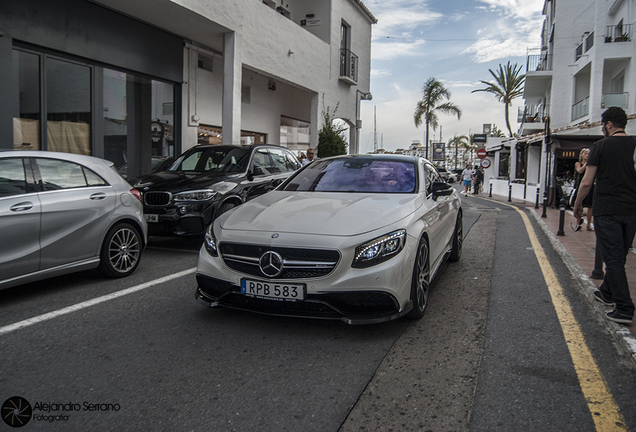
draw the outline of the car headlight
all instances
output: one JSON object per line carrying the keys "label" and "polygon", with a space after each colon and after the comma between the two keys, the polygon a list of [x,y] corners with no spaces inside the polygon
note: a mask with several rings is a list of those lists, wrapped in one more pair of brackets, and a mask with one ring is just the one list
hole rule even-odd
{"label": "car headlight", "polygon": [[204,239],[204,243],[206,251],[213,257],[218,257],[218,251],[217,247],[216,240],[213,233],[213,224],[210,224],[205,234]]}
{"label": "car headlight", "polygon": [[188,191],[176,193],[172,196],[174,201],[203,201],[208,200],[214,197],[218,192],[208,189],[198,190]]}
{"label": "car headlight", "polygon": [[351,267],[358,268],[366,268],[380,263],[392,258],[400,252],[404,247],[406,240],[406,230],[397,230],[356,247],[354,260]]}

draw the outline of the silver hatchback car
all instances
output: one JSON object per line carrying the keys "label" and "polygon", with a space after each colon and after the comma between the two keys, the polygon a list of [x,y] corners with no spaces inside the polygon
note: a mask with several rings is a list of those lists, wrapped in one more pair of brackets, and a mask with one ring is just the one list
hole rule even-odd
{"label": "silver hatchback car", "polygon": [[116,278],[130,275],[137,267],[147,240],[147,228],[139,193],[119,175],[111,162],[95,157],[65,153],[34,151],[1,151],[0,156],[0,289],[87,269],[99,268],[105,275]]}

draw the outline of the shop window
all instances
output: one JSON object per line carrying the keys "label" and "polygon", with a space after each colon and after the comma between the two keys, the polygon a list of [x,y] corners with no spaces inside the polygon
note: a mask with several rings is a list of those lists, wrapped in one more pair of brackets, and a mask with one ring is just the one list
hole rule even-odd
{"label": "shop window", "polygon": [[500,153],[499,170],[499,178],[504,178],[508,179],[509,177],[509,164],[510,154],[508,153]]}
{"label": "shop window", "polygon": [[[198,139],[197,137],[198,144],[209,144],[218,145],[222,144],[222,128],[220,127],[206,125],[200,124],[198,127]],[[240,144],[244,145],[263,144],[267,143],[267,134],[242,130],[241,135]]]}
{"label": "shop window", "polygon": [[527,154],[526,156],[527,148],[525,147],[517,148],[516,167],[516,172],[515,179],[526,179],[526,160]]}
{"label": "shop window", "polygon": [[[146,159],[146,155],[175,157],[174,118],[174,85],[110,69],[103,68],[103,104],[104,158],[113,161],[122,175],[137,175],[149,169],[144,169],[141,161]],[[138,136],[146,137],[147,141],[139,146]],[[129,168],[139,172],[128,173]],[[130,159],[136,159],[131,166]],[[139,113],[147,113],[140,117]],[[150,131],[145,135],[144,130]]]}
{"label": "shop window", "polygon": [[280,145],[291,150],[295,150],[298,152],[305,152],[310,146],[310,122],[294,119],[289,117],[281,116],[280,135]]}
{"label": "shop window", "polygon": [[[14,149],[44,150],[91,155],[91,121],[92,117],[91,80],[92,70],[90,66],[62,60],[51,56],[19,49],[13,49],[13,84],[19,89],[17,102],[18,112],[13,121]],[[42,81],[46,86],[45,107],[42,103]]]}
{"label": "shop window", "polygon": [[17,115],[13,117],[13,129],[14,149],[33,150],[38,150],[41,148],[40,143],[41,112],[40,107],[40,56],[22,51],[17,50],[13,50],[13,87],[18,89]]}
{"label": "shop window", "polygon": [[241,133],[241,143],[242,145],[265,144],[266,142],[267,135],[262,133],[246,131],[242,130]]}
{"label": "shop window", "polygon": [[87,66],[68,62],[48,57],[46,67],[46,101],[47,123],[47,150],[52,151],[90,155],[91,149],[91,68]]}

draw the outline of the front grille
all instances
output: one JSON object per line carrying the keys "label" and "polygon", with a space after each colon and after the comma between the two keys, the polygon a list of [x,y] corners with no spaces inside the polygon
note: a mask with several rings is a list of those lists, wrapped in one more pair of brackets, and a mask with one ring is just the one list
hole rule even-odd
{"label": "front grille", "polygon": [[340,259],[340,253],[336,250],[307,249],[301,248],[272,247],[266,246],[230,243],[220,243],[220,251],[226,265],[236,271],[247,274],[260,277],[266,277],[260,269],[259,260],[264,253],[271,251],[280,254],[284,261],[281,274],[271,279],[298,279],[324,277],[331,273],[336,267]]}
{"label": "front grille", "polygon": [[145,205],[152,206],[166,206],[170,203],[171,199],[171,193],[167,192],[154,192],[150,191],[144,193],[143,197]]}

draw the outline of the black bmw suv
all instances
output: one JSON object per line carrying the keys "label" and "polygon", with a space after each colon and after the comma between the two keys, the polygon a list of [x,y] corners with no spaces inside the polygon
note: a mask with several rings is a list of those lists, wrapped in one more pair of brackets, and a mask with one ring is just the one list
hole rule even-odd
{"label": "black bmw suv", "polygon": [[149,235],[172,236],[202,236],[210,223],[222,213],[251,199],[275,188],[301,166],[294,154],[284,147],[269,145],[240,146],[236,145],[199,145],[185,151],[167,170],[143,176],[131,182],[142,193],[145,217],[148,223]]}

